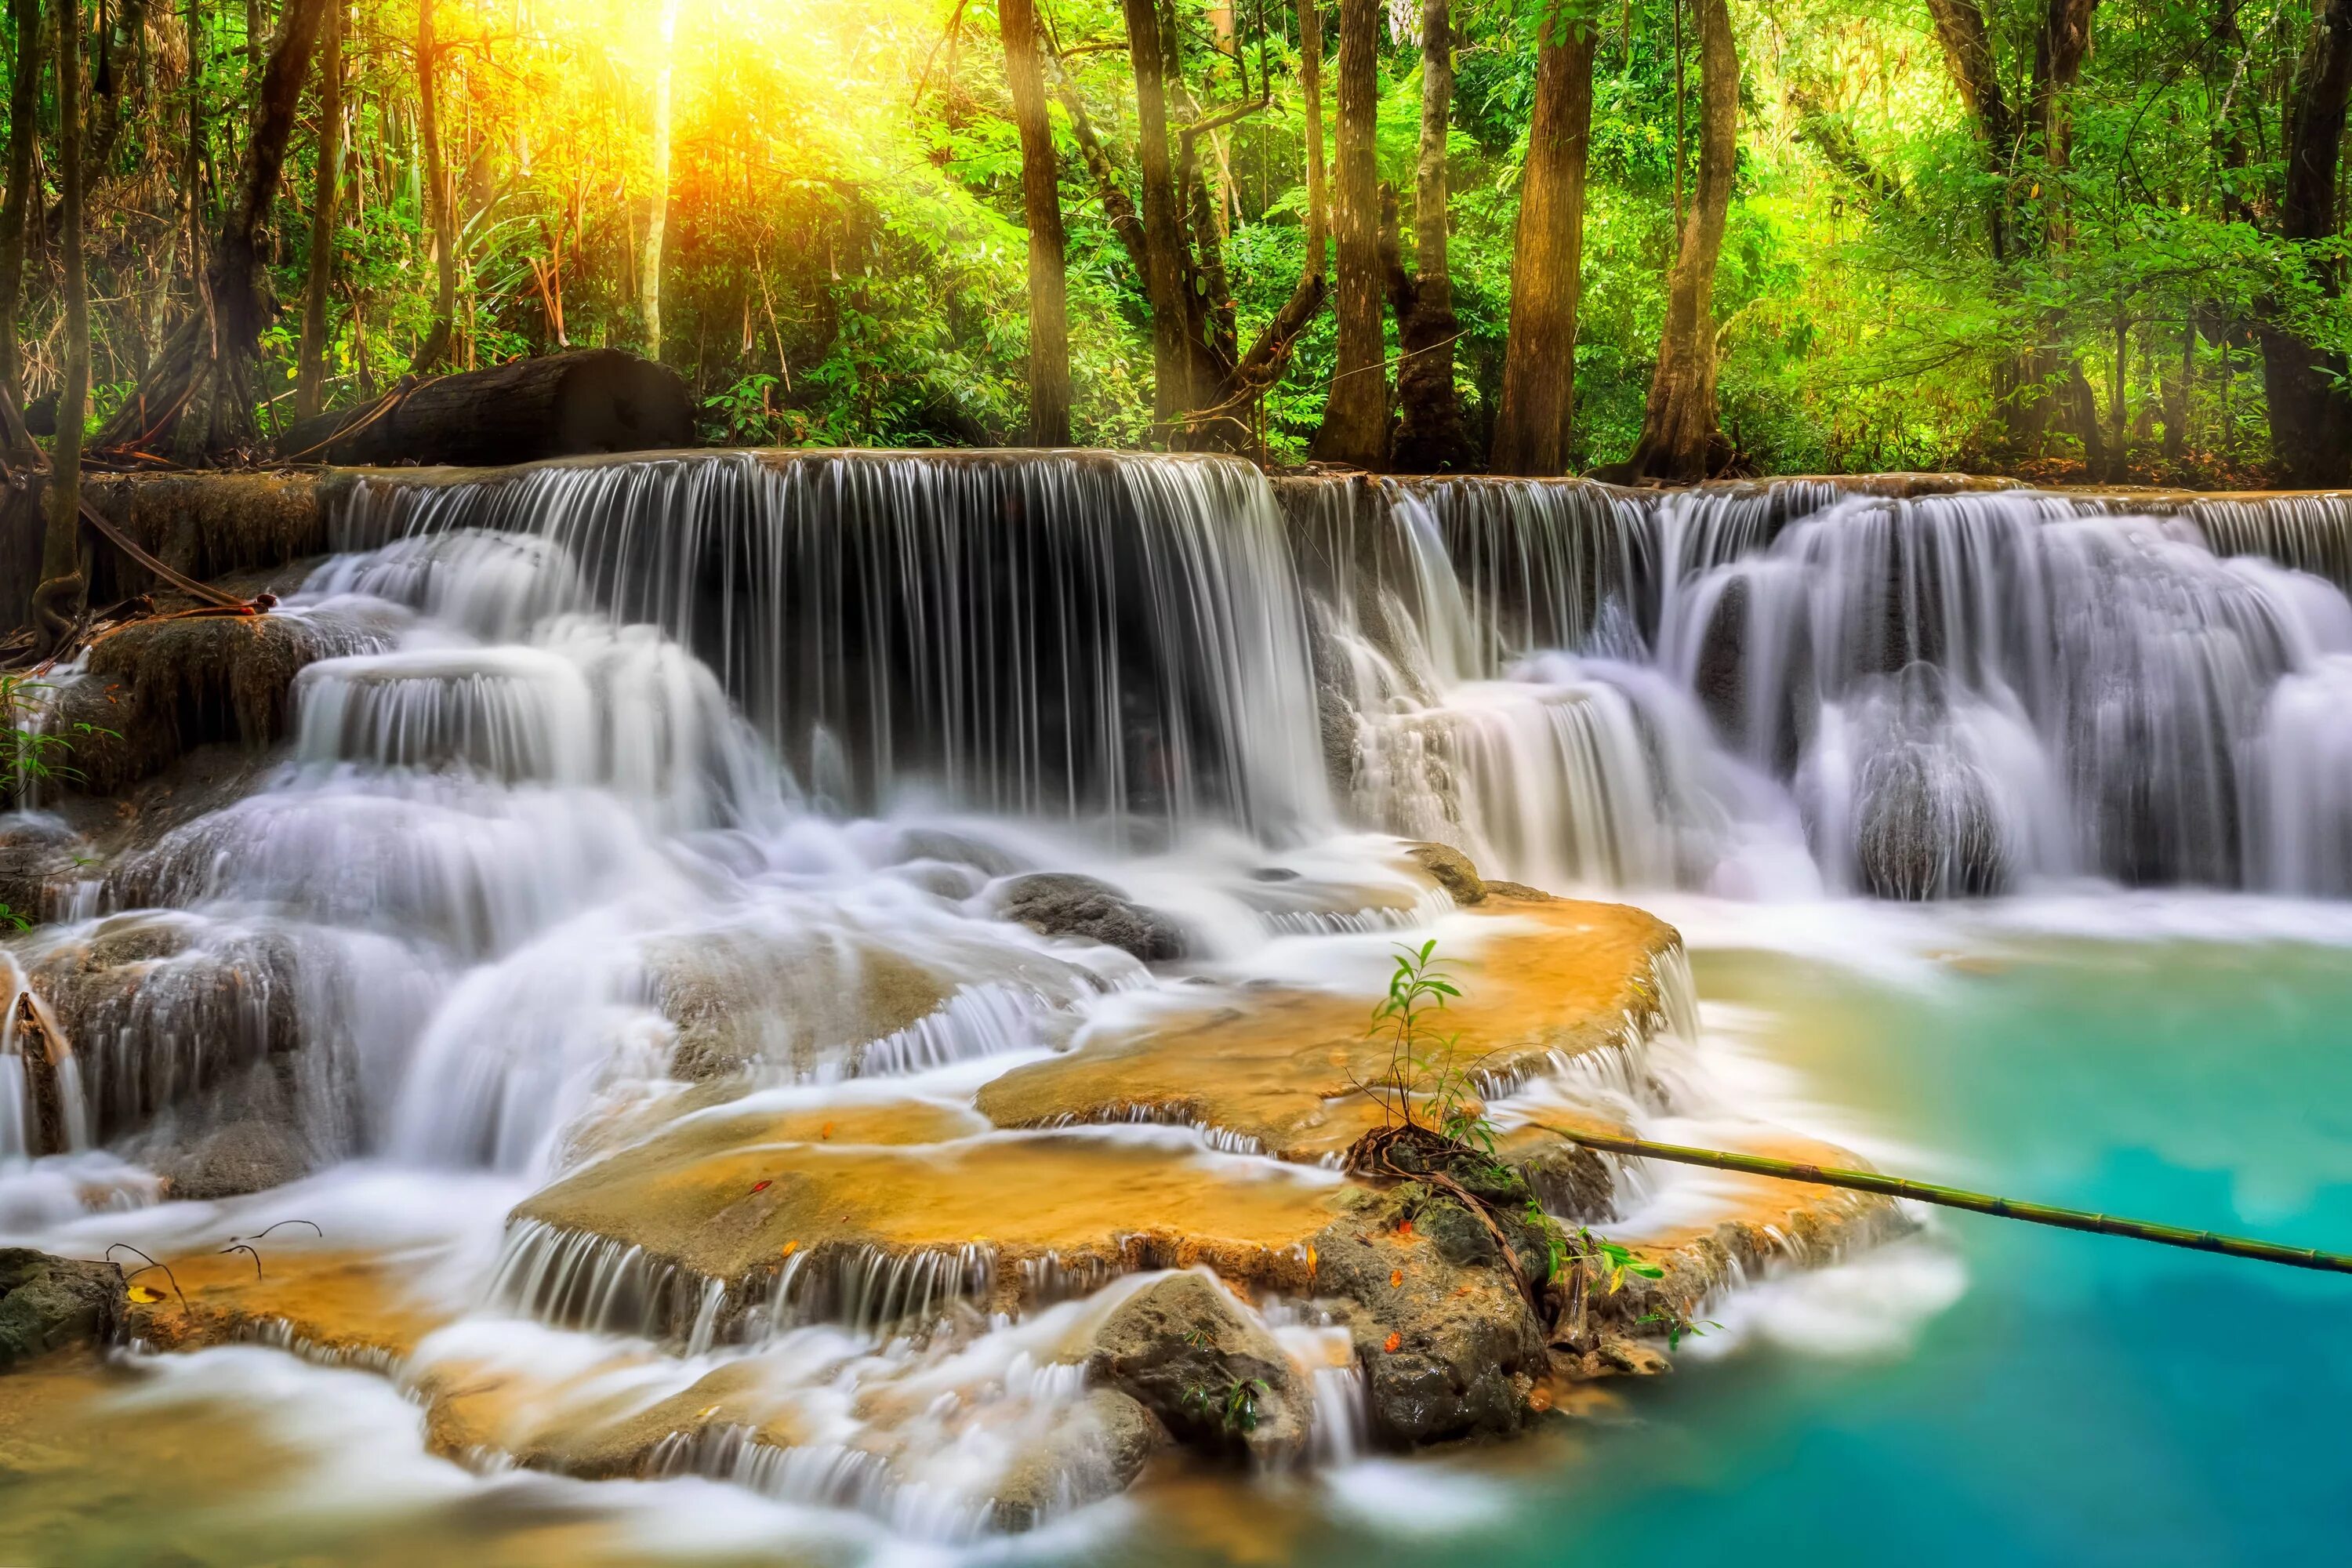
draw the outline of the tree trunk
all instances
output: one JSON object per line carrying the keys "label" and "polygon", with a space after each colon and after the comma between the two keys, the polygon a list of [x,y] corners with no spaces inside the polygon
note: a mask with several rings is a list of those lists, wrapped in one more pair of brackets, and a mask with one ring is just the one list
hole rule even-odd
{"label": "tree trunk", "polygon": [[[18,49],[10,98],[10,133],[5,203],[0,203],[0,388],[18,409],[24,403],[23,367],[19,331],[28,214],[37,210],[32,193],[44,53],[39,0],[11,0]],[[7,443],[11,461],[22,462],[27,455],[13,434]]]}
{"label": "tree trunk", "polygon": [[198,461],[257,440],[250,378],[261,332],[275,311],[262,251],[263,229],[284,174],[285,157],[328,0],[289,0],[260,88],[253,136],[247,149],[236,205],[225,218],[198,285],[207,308],[182,324],[97,441],[101,449],[143,448],[165,441],[183,460]]}
{"label": "tree trunk", "polygon": [[1592,67],[1598,35],[1591,29],[1554,16],[1547,19],[1539,40],[1536,97],[1525,163],[1514,258],[1508,333],[1492,468],[1498,473],[1542,476],[1564,474],[1570,464],[1584,204],[1592,106]]}
{"label": "tree trunk", "polygon": [[[2321,0],[2295,77],[2285,131],[2286,170],[2278,225],[2282,237],[2299,243],[2325,239],[2336,235],[2339,159],[2352,94],[2352,0]],[[2352,401],[2342,378],[2352,371],[2344,355],[2321,353],[2298,338],[2278,317],[2276,305],[2264,311],[2261,332],[2273,452],[2283,482],[2300,488],[2352,484]],[[2313,263],[2313,278],[2324,298],[2336,301],[2344,293],[2339,271],[2326,263]]]}
{"label": "tree trunk", "polygon": [[342,73],[342,6],[339,0],[329,6],[320,46],[320,121],[310,244],[295,402],[296,418],[310,418],[320,412],[324,399],[329,298],[332,281],[341,168]]}
{"label": "tree trunk", "polygon": [[1058,176],[1037,37],[1034,0],[1000,0],[999,19],[1010,93],[1022,149],[1024,204],[1028,239],[1028,265],[1030,441],[1039,447],[1065,447],[1071,442],[1071,377],[1067,339],[1065,237],[1058,191]]}
{"label": "tree trunk", "polygon": [[1137,98],[1147,294],[1152,313],[1155,377],[1155,413],[1163,425],[1172,424],[1196,405],[1192,374],[1192,354],[1186,330],[1188,312],[1184,289],[1185,250],[1169,143],[1164,75],[1157,8],[1152,0],[1122,0]]}
{"label": "tree trunk", "polygon": [[411,363],[413,372],[427,374],[438,369],[449,356],[455,331],[457,269],[454,195],[448,179],[440,135],[437,93],[437,43],[434,0],[418,0],[418,26],[415,53],[418,79],[418,131],[423,162],[428,220],[432,226],[437,271],[435,321]]}
{"label": "tree trunk", "polygon": [[1450,193],[1447,150],[1453,83],[1451,0],[1424,0],[1423,42],[1423,102],[1416,177],[1414,222],[1416,267],[1408,309],[1399,319],[1397,468],[1407,472],[1439,472],[1469,467],[1471,453],[1454,381],[1456,320],[1453,305],[1448,249]]}
{"label": "tree trunk", "polygon": [[1385,358],[1383,304],[1386,280],[1381,255],[1381,222],[1376,156],[1378,0],[1340,0],[1336,189],[1338,353],[1323,422],[1313,452],[1321,460],[1370,469],[1384,468],[1388,457],[1390,409]]}
{"label": "tree trunk", "polygon": [[280,445],[286,459],[360,467],[411,463],[486,467],[561,457],[683,447],[693,441],[693,408],[684,382],[674,371],[618,350],[597,349],[525,358],[484,369],[420,381],[369,406],[326,415],[289,428]]}
{"label": "tree trunk", "polygon": [[1701,110],[1697,176],[1670,282],[1668,312],[1640,437],[1627,466],[1633,476],[1690,483],[1710,478],[1731,456],[1719,428],[1712,289],[1727,216],[1737,150],[1739,65],[1726,0],[1696,0],[1700,29]]}
{"label": "tree trunk", "polygon": [[640,279],[647,357],[657,362],[662,356],[663,339],[661,283],[671,177],[672,111],[675,40],[679,0],[664,0],[661,26],[661,55],[656,79],[651,161],[653,183]]}
{"label": "tree trunk", "polygon": [[66,333],[65,360],[59,394],[40,584],[34,594],[35,635],[46,654],[80,616],[88,584],[79,562],[80,471],[90,366],[90,337],[83,247],[85,172],[82,159],[80,26],[79,0],[58,0],[58,45],[56,58],[59,172],[64,223],[61,262]]}

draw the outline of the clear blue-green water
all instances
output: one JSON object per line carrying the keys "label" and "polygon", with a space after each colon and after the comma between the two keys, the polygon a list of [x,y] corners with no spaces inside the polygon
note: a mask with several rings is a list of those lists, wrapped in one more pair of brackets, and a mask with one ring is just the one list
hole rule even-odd
{"label": "clear blue-green water", "polygon": [[[1197,1479],[1162,1483],[1034,1541],[951,1552],[856,1529],[831,1542],[767,1526],[725,1487],[478,1479],[422,1453],[416,1417],[381,1380],[248,1351],[213,1401],[184,1394],[165,1407],[88,1396],[98,1372],[0,1384],[0,1564],[1113,1562],[1154,1564],[1563,1564],[1610,1556],[1653,1563],[2210,1564],[2340,1562],[2352,1554],[2352,1280],[1953,1215],[1907,1242],[1819,1275],[1777,1280],[1720,1309],[1726,1323],[1669,1378],[1616,1386],[1612,1409],[1559,1421],[1537,1441],[1417,1461],[1378,1461],[1330,1479],[1281,1487]],[[2016,1195],[2352,1251],[2352,965],[2343,949],[2281,942],[2115,942],[1905,929],[1878,979],[1844,965],[1701,942],[1697,972],[1713,1023],[1737,1036],[1750,1079],[1891,1166]]]}
{"label": "clear blue-green water", "polygon": [[[1907,1350],[1829,1356],[1754,1331],[1729,1354],[1629,1392],[1622,1418],[1509,1478],[1479,1505],[1449,1511],[1442,1533],[1416,1533],[1411,1510],[1340,1528],[1314,1554],[1329,1563],[1562,1563],[1622,1548],[1663,1563],[2137,1564],[2340,1562],[2352,1555],[2352,1280],[1959,1215],[1939,1218],[1925,1245],[1956,1253],[1967,1270],[1965,1295],[1916,1326]],[[2352,1251],[2352,966],[2341,951],[2281,945],[2057,943],[1913,984],[1871,984],[1777,959],[1703,959],[1702,992],[1751,998],[1775,1014],[1774,1055],[1798,1068],[1808,1092],[1857,1110],[1875,1130],[1916,1150],[1937,1177],[2044,1201]]]}

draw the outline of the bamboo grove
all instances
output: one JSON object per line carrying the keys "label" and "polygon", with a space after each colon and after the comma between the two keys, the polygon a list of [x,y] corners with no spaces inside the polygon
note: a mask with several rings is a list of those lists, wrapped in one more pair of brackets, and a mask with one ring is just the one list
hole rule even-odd
{"label": "bamboo grove", "polygon": [[2352,0],[7,0],[8,161],[0,224],[1,377],[28,417],[3,433],[20,459],[54,434],[53,460],[221,463],[260,458],[295,417],[363,401],[410,377],[578,345],[620,345],[662,359],[689,382],[711,440],[754,444],[1094,444],[1203,448],[1402,471],[1483,470],[1680,480],[1729,473],[1963,467],[2104,482],[2352,484],[2346,153]]}

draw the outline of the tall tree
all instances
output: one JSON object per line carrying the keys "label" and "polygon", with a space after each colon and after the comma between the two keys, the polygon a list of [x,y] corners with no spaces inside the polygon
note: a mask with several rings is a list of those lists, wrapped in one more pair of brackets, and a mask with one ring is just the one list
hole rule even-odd
{"label": "tall tree", "polygon": [[1397,290],[1403,302],[1399,311],[1398,418],[1394,457],[1396,467],[1406,472],[1436,472],[1466,468],[1472,458],[1454,381],[1454,344],[1460,331],[1454,307],[1448,251],[1450,193],[1448,150],[1454,81],[1451,0],[1424,0],[1422,45],[1422,111],[1416,174],[1414,225],[1416,273]]}
{"label": "tall tree", "polygon": [[1685,218],[1669,284],[1668,310],[1640,437],[1626,467],[1632,478],[1691,482],[1712,477],[1730,456],[1719,422],[1712,293],[1727,215],[1737,154],[1739,64],[1726,0],[1696,0],[1700,31],[1701,96],[1698,161],[1695,190]]}
{"label": "tall tree", "polygon": [[[19,339],[28,214],[38,209],[32,190],[36,158],[41,75],[45,65],[40,0],[10,0],[17,47],[9,104],[10,131],[5,201],[0,201],[0,389],[19,408],[24,399],[22,351]],[[20,460],[26,455],[14,437],[8,444],[19,447],[10,456]]]}
{"label": "tall tree", "polygon": [[1066,446],[1071,441],[1071,377],[1067,335],[1065,237],[1058,188],[1058,172],[1047,108],[1034,0],[999,0],[999,19],[1009,87],[1022,150],[1024,205],[1026,226],[1029,331],[1027,368],[1031,443],[1042,447]]}
{"label": "tall tree", "polygon": [[1141,174],[1143,268],[1152,318],[1155,377],[1155,416],[1171,426],[1196,405],[1186,284],[1187,260],[1170,147],[1160,30],[1154,0],[1122,0],[1138,106],[1138,156]]}
{"label": "tall tree", "polygon": [[450,356],[454,341],[457,269],[455,195],[441,136],[438,84],[439,48],[436,24],[436,0],[418,0],[418,26],[415,51],[418,82],[418,129],[426,206],[436,265],[436,289],[433,324],[414,356],[411,368],[421,374],[437,371]]}
{"label": "tall tree", "polygon": [[342,5],[337,0],[328,5],[320,48],[320,129],[315,175],[312,222],[295,399],[296,418],[309,418],[320,413],[324,400],[329,302],[339,221],[339,201],[342,170]]}
{"label": "tall tree", "polygon": [[[1927,0],[1954,86],[1976,123],[1992,189],[1987,206],[1988,237],[1993,259],[2013,289],[2019,268],[2064,242],[2063,220],[2053,174],[2066,168],[2072,149],[2063,107],[2087,54],[2097,0],[2045,0],[2033,35],[2034,51],[2022,116],[2007,95],[1992,28],[1979,0]],[[2060,321],[2045,314],[2032,338],[1995,376],[2010,447],[2020,453],[2037,451],[2053,423],[2062,423],[2080,438],[2095,468],[2108,461],[2082,368],[2052,342]],[[2041,201],[2038,222],[2031,204]]]}
{"label": "tall tree", "polygon": [[1592,69],[1598,32],[1562,8],[1544,16],[1538,37],[1537,87],[1523,173],[1501,398],[1490,466],[1499,474],[1551,475],[1566,473],[1570,463],[1585,197],[1592,107]]}
{"label": "tall tree", "polygon": [[[2279,206],[2279,232],[2286,240],[2308,242],[2332,238],[2343,229],[2338,203],[2340,157],[2352,96],[2352,0],[2318,0],[2286,104],[2284,182]],[[2319,352],[2297,335],[2273,307],[2264,313],[2260,330],[2273,448],[2282,479],[2294,486],[2319,487],[2352,484],[2352,366],[2342,354]],[[2323,299],[2335,305],[2345,292],[2339,263],[2308,262],[2312,282]]]}
{"label": "tall tree", "polygon": [[671,177],[674,56],[679,0],[664,0],[660,26],[660,56],[656,79],[651,161],[653,183],[640,279],[641,296],[648,358],[658,361],[662,353],[662,275]]}
{"label": "tall tree", "polygon": [[84,165],[82,161],[80,20],[79,0],[57,0],[58,44],[56,54],[58,169],[63,211],[61,260],[66,339],[42,559],[42,578],[33,596],[37,637],[47,653],[79,617],[88,591],[79,559],[80,468],[89,397],[91,344],[84,258]]}
{"label": "tall tree", "polygon": [[1377,169],[1377,53],[1380,11],[1378,0],[1340,0],[1335,198],[1337,241],[1337,355],[1326,411],[1312,449],[1318,459],[1375,470],[1385,467],[1390,447],[1390,405],[1385,354],[1382,223]]}
{"label": "tall tree", "polygon": [[263,231],[283,178],[286,155],[328,0],[288,0],[258,90],[253,134],[245,151],[236,200],[223,219],[202,267],[198,293],[205,307],[182,323],[97,439],[100,448],[150,450],[162,442],[185,460],[204,460],[257,440],[251,374],[257,359],[260,334],[275,310],[263,248]]}

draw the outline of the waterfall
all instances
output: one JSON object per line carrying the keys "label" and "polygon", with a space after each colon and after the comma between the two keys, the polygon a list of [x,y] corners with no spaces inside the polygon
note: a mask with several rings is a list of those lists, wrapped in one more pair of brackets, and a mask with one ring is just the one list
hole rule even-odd
{"label": "waterfall", "polygon": [[[1091,455],[914,457],[842,453],[772,458],[747,456],[551,468],[476,485],[363,484],[346,505],[338,530],[346,542],[394,542],[396,554],[332,584],[457,610],[487,632],[584,596],[622,623],[655,625],[698,658],[815,796],[864,810],[913,789],[989,811],[1177,823],[1231,818],[1278,837],[1329,817],[1310,744],[1314,728],[1304,626],[1279,513],[1263,479],[1238,462]],[[501,563],[487,584],[457,585],[482,560],[484,532],[531,538],[530,559]],[[462,538],[462,557],[436,559],[423,539]]]}

